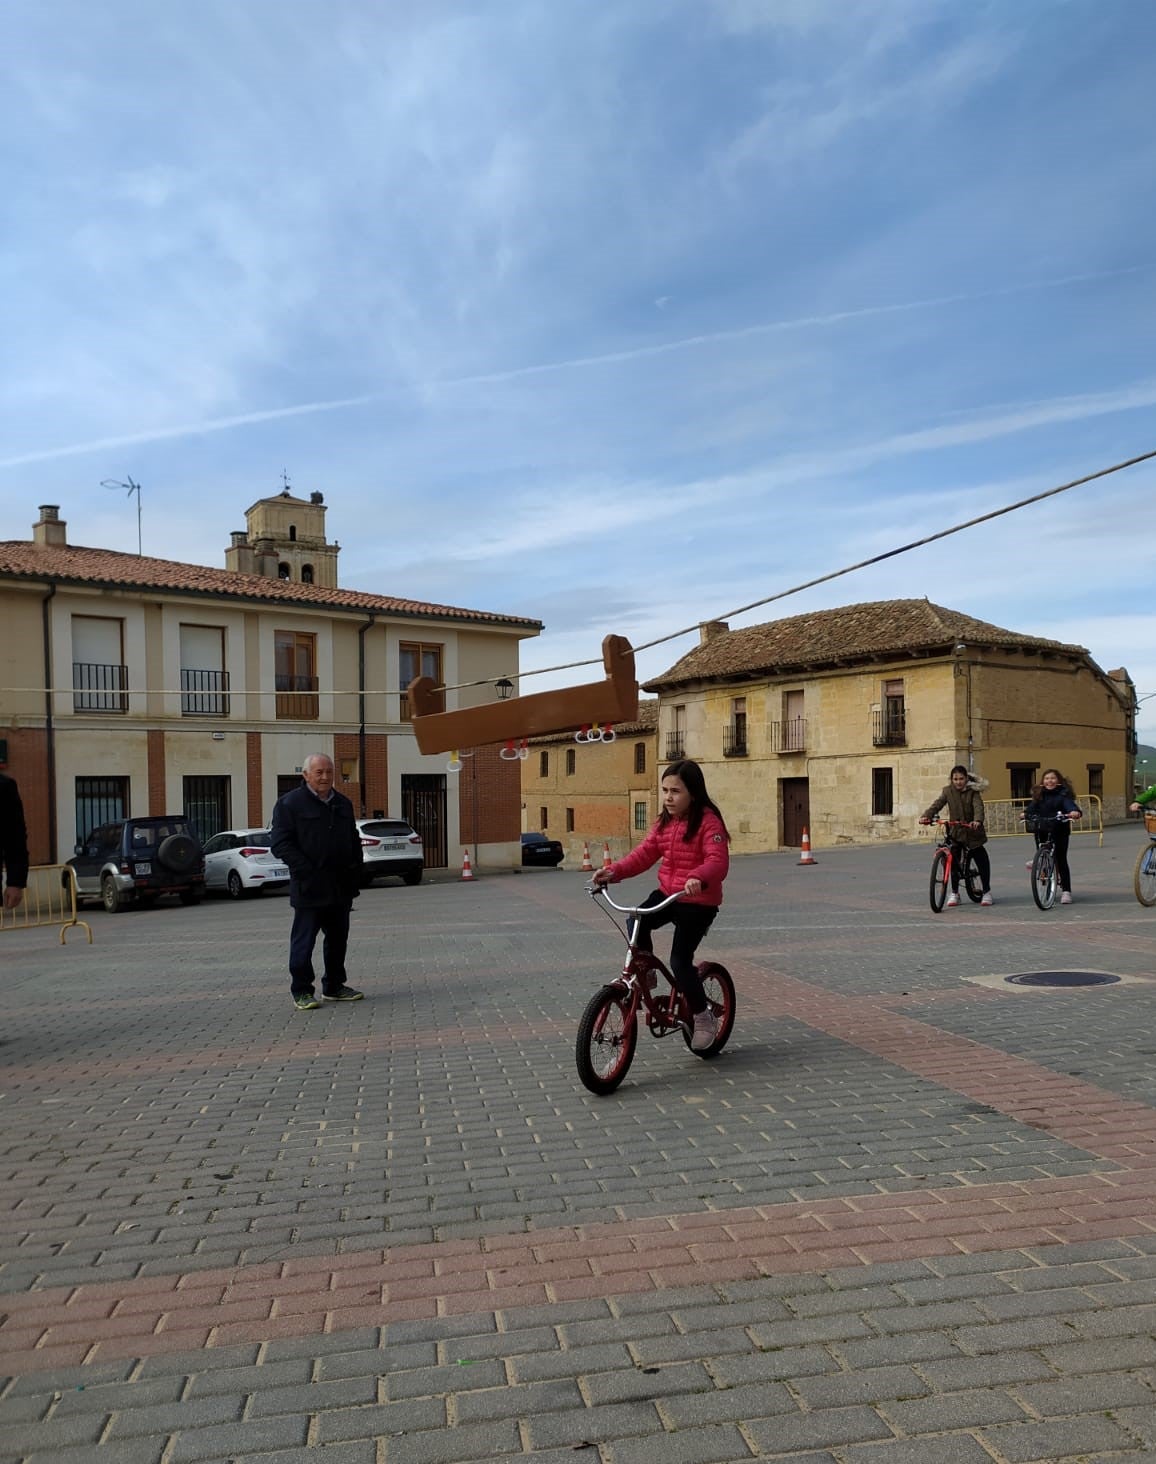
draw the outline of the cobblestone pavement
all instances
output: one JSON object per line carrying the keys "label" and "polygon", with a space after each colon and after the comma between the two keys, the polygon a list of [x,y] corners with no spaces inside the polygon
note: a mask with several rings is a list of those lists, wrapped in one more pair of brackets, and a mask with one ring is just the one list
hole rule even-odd
{"label": "cobblestone pavement", "polygon": [[[285,899],[91,916],[97,943],[59,947],[51,930],[0,935],[6,1001],[0,1056],[1,1351],[0,1460],[5,1464],[295,1464],[323,1448],[327,1464],[462,1464],[473,1461],[711,1464],[762,1458],[809,1464],[962,1464],[1156,1459],[1156,917],[1131,896],[1131,865],[1142,833],[1134,826],[1072,841],[1076,904],[1041,915],[1030,901],[1022,840],[993,843],[996,905],[931,913],[926,897],[929,845],[823,851],[810,869],[784,854],[738,859],[707,947],[737,978],[740,1014],[731,1046],[712,1063],[644,1034],[625,1086],[598,1100],[577,1082],[573,1039],[582,1005],[621,960],[618,937],[567,870],[376,888],[357,905],[350,970],[366,1001],[300,1014],[288,1002]],[[1016,991],[993,977],[1058,967],[1103,971],[1134,979],[1080,992]]]}

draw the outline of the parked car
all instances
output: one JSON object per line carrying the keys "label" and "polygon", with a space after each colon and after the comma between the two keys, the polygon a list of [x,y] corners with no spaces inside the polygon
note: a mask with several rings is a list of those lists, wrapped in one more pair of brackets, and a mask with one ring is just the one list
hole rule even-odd
{"label": "parked car", "polygon": [[523,866],[548,867],[555,867],[561,863],[565,856],[565,850],[561,842],[536,832],[529,832],[521,834],[521,861]]}
{"label": "parked car", "polygon": [[116,913],[135,905],[152,905],[160,895],[176,894],[184,906],[200,903],[205,885],[203,849],[190,824],[183,815],[127,819],[104,824],[91,832],[85,843],[76,845],[75,857],[68,861],[75,871],[79,898],[99,898],[108,912]]}
{"label": "parked car", "polygon": [[215,835],[204,845],[206,890],[224,890],[233,900],[259,894],[262,889],[287,889],[290,875],[289,868],[270,850],[271,834],[270,829],[227,830]]}
{"label": "parked car", "polygon": [[367,888],[377,878],[393,875],[399,876],[408,886],[421,883],[424,871],[424,851],[421,836],[405,821],[398,819],[376,818],[356,821],[361,837],[364,864],[361,883]]}

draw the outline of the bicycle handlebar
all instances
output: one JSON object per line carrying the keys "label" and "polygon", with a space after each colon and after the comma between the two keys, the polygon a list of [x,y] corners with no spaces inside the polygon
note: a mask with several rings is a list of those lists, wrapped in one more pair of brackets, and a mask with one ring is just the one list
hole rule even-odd
{"label": "bicycle handlebar", "polygon": [[612,908],[629,916],[638,916],[644,914],[652,914],[660,911],[683,898],[683,892],[679,891],[655,905],[641,906],[622,906],[613,901],[606,892],[606,887],[592,884],[586,886],[587,892],[594,898],[601,895]]}

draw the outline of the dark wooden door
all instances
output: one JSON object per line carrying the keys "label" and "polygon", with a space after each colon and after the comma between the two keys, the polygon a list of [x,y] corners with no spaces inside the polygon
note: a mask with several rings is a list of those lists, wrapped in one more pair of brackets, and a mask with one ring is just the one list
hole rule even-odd
{"label": "dark wooden door", "polygon": [[446,779],[444,775],[401,775],[401,815],[422,838],[426,868],[441,868],[447,865],[446,807]]}
{"label": "dark wooden door", "polygon": [[809,783],[807,778],[781,779],[782,801],[782,845],[786,847],[801,847],[803,828],[809,828]]}

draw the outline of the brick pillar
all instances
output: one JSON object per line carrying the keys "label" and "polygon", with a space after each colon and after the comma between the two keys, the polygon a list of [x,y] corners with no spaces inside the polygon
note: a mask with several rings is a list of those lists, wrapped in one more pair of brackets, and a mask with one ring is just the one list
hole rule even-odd
{"label": "brick pillar", "polygon": [[[388,802],[388,743],[385,734],[366,734],[366,767],[363,772],[366,789],[366,807],[370,816],[378,809],[391,814]],[[400,817],[400,809],[394,809],[392,813]]]}
{"label": "brick pillar", "polygon": [[160,816],[169,811],[167,807],[165,752],[165,735],[162,730],[150,729],[147,734],[148,803],[149,815]]}
{"label": "brick pillar", "polygon": [[[501,759],[497,745],[472,749],[472,756],[464,759],[458,778],[459,816],[463,844],[505,842],[518,842],[521,830],[521,761]],[[477,779],[477,827],[474,826],[474,783],[475,771]]]}
{"label": "brick pillar", "polygon": [[[24,811],[28,834],[30,862],[35,865],[49,862],[51,847],[47,769],[47,735],[43,729],[29,728],[0,730],[8,745],[8,765],[1,770],[16,781]],[[73,834],[65,833],[66,847],[57,851],[57,859],[64,860],[71,856]],[[71,817],[72,790],[69,789],[68,802],[58,807],[58,815]]]}
{"label": "brick pillar", "polygon": [[260,827],[264,825],[266,820],[266,813],[263,807],[262,780],[262,738],[260,732],[247,732],[246,737],[246,759],[248,820],[251,826]]}

